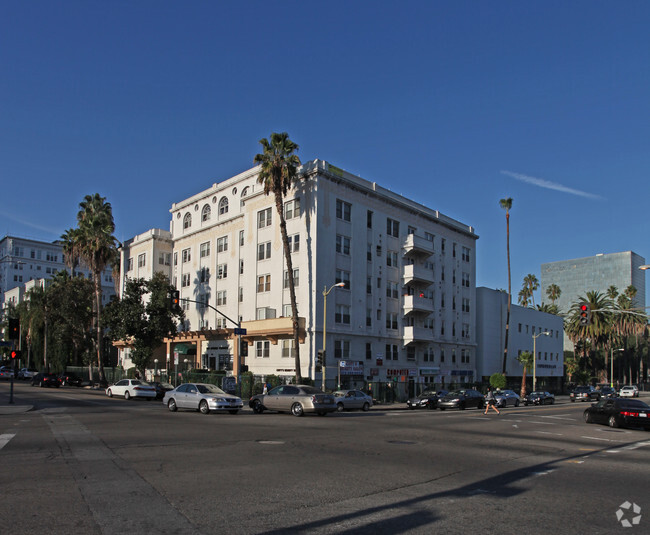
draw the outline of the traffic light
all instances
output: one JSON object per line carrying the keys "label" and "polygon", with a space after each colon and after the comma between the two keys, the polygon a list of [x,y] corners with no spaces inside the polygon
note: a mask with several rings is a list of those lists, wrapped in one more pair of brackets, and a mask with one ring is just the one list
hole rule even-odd
{"label": "traffic light", "polygon": [[240,348],[239,355],[242,357],[247,357],[248,355],[248,343],[246,340],[242,339],[240,341]]}
{"label": "traffic light", "polygon": [[318,370],[322,369],[322,368],[325,363],[325,350],[321,350],[323,349],[317,351],[317,356],[316,369]]}
{"label": "traffic light", "polygon": [[13,340],[18,340],[20,336],[20,320],[17,318],[8,318],[8,339]]}
{"label": "traffic light", "polygon": [[580,325],[591,325],[591,311],[590,304],[586,302],[582,302],[580,305],[579,314],[580,321]]}
{"label": "traffic light", "polygon": [[17,360],[21,358],[21,351],[19,350],[11,350],[10,355],[12,360]]}
{"label": "traffic light", "polygon": [[180,308],[180,292],[177,290],[172,290],[170,295],[170,299],[169,308],[172,312],[177,312]]}

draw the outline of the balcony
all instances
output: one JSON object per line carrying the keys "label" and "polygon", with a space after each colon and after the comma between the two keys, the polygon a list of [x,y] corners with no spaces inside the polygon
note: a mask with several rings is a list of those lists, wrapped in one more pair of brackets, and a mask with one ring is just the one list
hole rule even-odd
{"label": "balcony", "polygon": [[433,242],[414,234],[408,234],[404,240],[403,247],[405,257],[406,256],[430,256],[434,254]]}
{"label": "balcony", "polygon": [[413,264],[404,266],[403,283],[405,285],[410,284],[429,285],[434,282],[433,275],[433,271],[424,267],[424,266]]}
{"label": "balcony", "polygon": [[433,330],[428,328],[420,327],[409,326],[405,326],[403,339],[404,341],[404,346],[413,343],[425,343],[434,341],[434,337]]}
{"label": "balcony", "polygon": [[432,299],[415,295],[406,295],[402,298],[404,299],[403,310],[404,315],[415,314],[431,314],[434,310],[433,302]]}

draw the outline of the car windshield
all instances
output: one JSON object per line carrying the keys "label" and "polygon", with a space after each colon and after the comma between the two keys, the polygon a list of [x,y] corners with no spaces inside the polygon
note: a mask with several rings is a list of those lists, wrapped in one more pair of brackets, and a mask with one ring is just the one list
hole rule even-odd
{"label": "car windshield", "polygon": [[465,395],[465,391],[464,391],[456,390],[458,391],[453,391],[446,395],[449,397],[450,396],[458,396]]}
{"label": "car windshield", "polygon": [[199,392],[203,394],[225,394],[225,392],[219,388],[214,385],[208,384],[197,384],[196,386]]}
{"label": "car windshield", "polygon": [[646,409],[650,408],[650,406],[644,402],[639,400],[622,400],[620,401],[619,402],[619,406],[627,408]]}
{"label": "car windshield", "polygon": [[422,393],[418,396],[421,398],[428,397],[436,395],[436,393],[435,392],[427,391]]}

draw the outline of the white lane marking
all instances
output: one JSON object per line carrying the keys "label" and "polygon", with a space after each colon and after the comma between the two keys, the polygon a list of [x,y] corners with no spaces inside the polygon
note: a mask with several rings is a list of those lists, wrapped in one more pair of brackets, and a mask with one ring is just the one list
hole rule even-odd
{"label": "white lane marking", "polygon": [[540,416],[543,418],[555,419],[571,421],[576,421],[579,419],[575,418],[564,417],[561,415],[557,416]]}
{"label": "white lane marking", "polygon": [[13,434],[0,434],[0,451],[14,436],[15,438],[15,433]]}
{"label": "white lane marking", "polygon": [[597,437],[581,436],[581,438],[604,441],[612,442],[615,440],[605,438]]}
{"label": "white lane marking", "polygon": [[553,422],[534,421],[533,421],[528,422],[528,423],[544,425],[555,425],[555,423]]}
{"label": "white lane marking", "polygon": [[541,431],[535,431],[536,433],[548,435],[561,436],[565,436],[561,433],[556,433]]}
{"label": "white lane marking", "polygon": [[532,475],[539,476],[543,475],[547,475],[555,471],[555,469],[550,469],[550,470],[539,472],[533,472]]}
{"label": "white lane marking", "polygon": [[633,444],[625,447],[622,449],[629,450],[634,450],[644,446],[650,446],[650,442],[640,442],[642,443]]}

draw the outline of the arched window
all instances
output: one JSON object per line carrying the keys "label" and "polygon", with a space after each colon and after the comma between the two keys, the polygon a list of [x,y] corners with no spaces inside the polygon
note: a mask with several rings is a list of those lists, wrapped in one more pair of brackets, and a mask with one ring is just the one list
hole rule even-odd
{"label": "arched window", "polygon": [[191,227],[191,215],[190,213],[186,213],[183,220],[183,229],[185,230]]}
{"label": "arched window", "polygon": [[224,215],[228,213],[228,199],[224,196],[219,202],[219,216]]}
{"label": "arched window", "polygon": [[210,206],[207,204],[203,207],[201,215],[201,221],[204,222],[209,221],[211,217],[211,210]]}
{"label": "arched window", "polygon": [[241,197],[240,204],[243,208],[244,205],[244,201],[245,199],[248,194],[249,190],[248,186],[244,187],[241,193]]}

